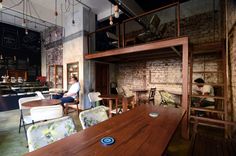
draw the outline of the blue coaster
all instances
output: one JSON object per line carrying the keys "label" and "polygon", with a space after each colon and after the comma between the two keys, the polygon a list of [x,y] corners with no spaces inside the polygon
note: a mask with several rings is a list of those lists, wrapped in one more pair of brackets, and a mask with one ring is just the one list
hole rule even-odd
{"label": "blue coaster", "polygon": [[105,137],[100,140],[100,141],[103,145],[108,146],[106,145],[111,145],[115,143],[115,139],[112,137]]}

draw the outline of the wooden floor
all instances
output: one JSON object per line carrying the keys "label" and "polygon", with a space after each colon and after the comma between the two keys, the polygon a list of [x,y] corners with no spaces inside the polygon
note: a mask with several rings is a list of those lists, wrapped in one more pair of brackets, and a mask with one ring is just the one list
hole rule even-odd
{"label": "wooden floor", "polygon": [[190,150],[188,155],[191,156],[236,156],[236,139],[225,139],[221,137],[217,137],[209,136],[209,134],[207,134],[197,133],[192,139]]}

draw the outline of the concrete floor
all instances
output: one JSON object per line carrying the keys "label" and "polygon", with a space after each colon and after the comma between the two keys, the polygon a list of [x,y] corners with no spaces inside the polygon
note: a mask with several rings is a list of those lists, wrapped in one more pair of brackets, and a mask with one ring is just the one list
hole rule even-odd
{"label": "concrete floor", "polygon": [[[21,132],[22,133],[18,133],[19,115],[19,110],[14,110],[10,111],[0,112],[0,155],[5,156],[19,156],[24,154],[28,152],[27,143],[27,142],[24,135],[23,128]],[[188,147],[189,149],[189,143],[191,143],[187,140],[182,139],[180,136],[180,128],[179,128],[176,133],[169,146],[167,151],[167,155],[170,156],[183,156],[187,155]],[[77,130],[79,131],[82,129],[79,120],[77,113],[75,112],[70,115],[74,120],[77,126]]]}

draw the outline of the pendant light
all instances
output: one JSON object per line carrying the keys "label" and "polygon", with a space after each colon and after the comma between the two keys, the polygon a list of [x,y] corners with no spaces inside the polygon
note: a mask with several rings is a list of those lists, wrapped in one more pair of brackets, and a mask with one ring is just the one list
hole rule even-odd
{"label": "pendant light", "polygon": [[110,20],[109,24],[112,25],[113,25],[113,21],[112,12],[112,2],[111,5],[111,14],[109,18],[109,22]]}

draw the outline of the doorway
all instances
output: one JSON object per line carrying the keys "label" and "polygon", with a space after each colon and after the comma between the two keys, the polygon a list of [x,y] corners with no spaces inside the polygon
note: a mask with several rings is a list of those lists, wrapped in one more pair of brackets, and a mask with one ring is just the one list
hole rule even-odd
{"label": "doorway", "polygon": [[96,62],[95,65],[95,89],[96,91],[102,93],[100,94],[105,95],[109,94],[109,64],[101,63]]}

